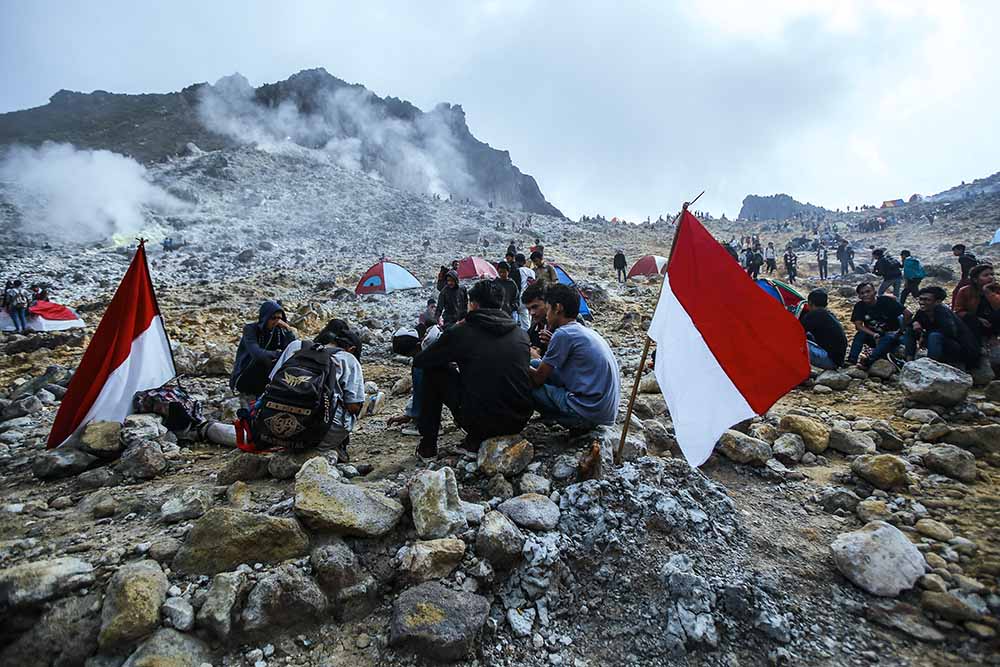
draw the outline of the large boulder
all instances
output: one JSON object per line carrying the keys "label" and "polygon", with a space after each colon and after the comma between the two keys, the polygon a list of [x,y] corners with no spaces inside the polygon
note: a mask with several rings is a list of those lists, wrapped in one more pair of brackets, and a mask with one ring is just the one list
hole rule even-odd
{"label": "large boulder", "polygon": [[111,578],[105,591],[101,627],[98,641],[103,653],[118,652],[134,645],[158,626],[160,619],[160,609],[165,599],[169,583],[159,564],[151,559],[126,564],[118,569]]}
{"label": "large boulder", "polygon": [[557,527],[560,516],[559,507],[547,497],[529,493],[512,498],[500,504],[497,509],[504,514],[520,527],[538,531],[548,531],[553,530]]}
{"label": "large boulder", "polygon": [[159,443],[155,441],[144,441],[140,440],[129,445],[121,457],[116,468],[117,472],[126,477],[141,480],[152,479],[164,473],[167,468],[167,463]]}
{"label": "large boulder", "polygon": [[418,583],[432,579],[447,578],[460,563],[465,553],[465,544],[462,540],[455,538],[442,538],[437,540],[419,541],[401,548],[398,554],[401,569],[409,580]]}
{"label": "large boulder", "polygon": [[118,457],[122,451],[123,445],[120,439],[122,424],[116,421],[92,421],[85,426],[80,437],[80,449],[103,459],[113,459]]}
{"label": "large boulder", "polygon": [[783,432],[793,433],[801,437],[808,452],[815,454],[820,454],[828,448],[830,436],[830,428],[824,424],[812,418],[800,415],[784,415],[779,424],[779,429]]}
{"label": "large boulder", "polygon": [[802,437],[794,433],[783,433],[774,440],[772,450],[775,458],[787,465],[798,463],[807,451]]}
{"label": "large boulder", "polygon": [[899,487],[906,486],[906,465],[898,456],[887,454],[873,455],[859,456],[851,462],[851,470],[854,474],[880,489],[887,490]]}
{"label": "large boulder", "polygon": [[772,456],[772,447],[765,442],[731,429],[725,432],[718,441],[717,450],[724,456],[737,463],[748,464],[759,467],[764,465]]}
{"label": "large boulder", "polygon": [[409,495],[412,508],[413,521],[418,535],[423,539],[434,539],[465,531],[469,526],[458,494],[457,483],[453,470],[447,466],[435,471],[426,470],[419,473],[409,483]]}
{"label": "large boulder", "polygon": [[471,653],[489,612],[490,602],[484,597],[470,593],[454,591],[435,582],[427,582],[404,591],[394,602],[390,627],[390,644],[412,650],[425,657],[439,661],[456,661]]}
{"label": "large boulder", "polygon": [[503,569],[510,567],[520,558],[526,538],[519,528],[503,513],[498,511],[493,511],[486,514],[479,529],[476,541],[476,551],[479,556],[486,559],[496,568]]}
{"label": "large boulder", "polygon": [[328,604],[326,596],[313,579],[291,564],[284,564],[260,580],[251,591],[241,615],[244,631],[253,632],[276,626],[289,626],[304,622],[315,621],[325,612]]}
{"label": "large boulder", "polygon": [[900,374],[899,384],[907,398],[914,402],[927,405],[953,406],[964,400],[973,385],[973,378],[967,373],[946,364],[925,357],[906,364]]}
{"label": "large boulder", "polygon": [[990,453],[1000,453],[1000,424],[990,424],[979,426],[959,426],[951,428],[943,438],[945,442],[965,448],[971,448]]}
{"label": "large boulder", "polygon": [[98,649],[97,638],[100,627],[101,598],[97,591],[84,596],[69,596],[52,604],[38,620],[26,631],[0,651],[0,665],[17,665],[25,667],[37,667],[81,665]]}
{"label": "large boulder", "polygon": [[96,456],[67,446],[44,451],[36,455],[32,462],[32,472],[36,478],[44,480],[64,478],[84,472],[99,460]]}
{"label": "large boulder", "polygon": [[364,568],[348,545],[338,538],[329,543],[314,550],[310,559],[314,575],[332,605],[334,616],[340,621],[351,621],[366,617],[377,605],[377,582]]}
{"label": "large boulder", "polygon": [[363,537],[378,537],[386,534],[396,526],[404,511],[402,505],[380,493],[341,480],[324,457],[311,458],[304,464],[295,477],[295,495],[294,506],[296,515],[310,528]]}
{"label": "large boulder", "polygon": [[237,481],[250,481],[262,479],[268,476],[268,469],[269,461],[268,457],[253,453],[240,451],[234,454],[224,465],[217,475],[217,485],[228,486]]}
{"label": "large boulder", "polygon": [[850,384],[852,378],[845,373],[834,370],[823,370],[816,379],[816,384],[829,387],[835,390],[845,390]]}
{"label": "large boulder", "polygon": [[226,508],[215,508],[203,515],[195,524],[173,562],[174,568],[182,572],[209,574],[234,569],[242,563],[253,562],[271,563],[301,556],[308,552],[309,538],[295,519],[281,518]]}
{"label": "large boulder", "polygon": [[926,568],[923,555],[898,529],[882,521],[872,521],[859,530],[839,535],[830,547],[836,567],[848,580],[869,593],[885,597],[894,597],[904,590],[911,588],[924,573]]}
{"label": "large boulder", "polygon": [[965,482],[974,482],[977,477],[977,469],[974,455],[956,446],[948,444],[940,444],[934,446],[922,456],[924,466],[929,470]]}
{"label": "large boulder", "polygon": [[489,478],[497,473],[508,477],[523,472],[531,462],[534,455],[534,450],[532,444],[518,435],[489,438],[481,443],[478,453],[477,460],[479,470]]}
{"label": "large boulder", "polygon": [[89,563],[74,557],[60,557],[60,558],[23,563],[0,571],[0,612],[5,612],[15,609],[34,606],[52,599],[63,596],[70,592],[94,584],[94,568]]}
{"label": "large boulder", "polygon": [[219,573],[215,575],[205,598],[196,616],[197,625],[207,631],[221,641],[227,641],[232,633],[234,625],[250,587],[246,573],[239,571]]}
{"label": "large boulder", "polygon": [[206,664],[212,664],[212,656],[208,646],[196,637],[168,628],[161,628],[138,647],[129,657],[122,667],[200,667]]}
{"label": "large boulder", "polygon": [[830,430],[829,444],[829,448],[847,455],[871,454],[876,452],[877,447],[873,439],[866,434],[859,432],[836,427]]}

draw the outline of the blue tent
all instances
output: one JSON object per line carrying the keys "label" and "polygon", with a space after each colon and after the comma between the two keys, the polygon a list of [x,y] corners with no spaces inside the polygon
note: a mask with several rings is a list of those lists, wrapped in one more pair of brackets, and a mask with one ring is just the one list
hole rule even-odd
{"label": "blue tent", "polygon": [[567,285],[576,289],[580,295],[579,314],[587,320],[594,319],[587,303],[575,282],[562,267],[556,264],[552,264],[557,276],[559,283]]}

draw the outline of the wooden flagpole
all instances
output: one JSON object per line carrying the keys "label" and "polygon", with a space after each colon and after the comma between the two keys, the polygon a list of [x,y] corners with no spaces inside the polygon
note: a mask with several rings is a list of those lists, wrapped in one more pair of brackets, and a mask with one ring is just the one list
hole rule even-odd
{"label": "wooden flagpole", "polygon": [[[649,351],[651,340],[647,332],[644,345],[629,401],[625,418],[622,428],[622,434],[614,455],[614,464],[619,467],[622,463],[623,451],[635,402]],[[681,210],[671,223],[675,225],[682,214],[704,194],[704,190],[690,202],[684,202]],[[679,230],[679,224],[675,229],[667,265],[668,267],[673,254]],[[667,277],[664,273],[657,299],[657,305]]]}

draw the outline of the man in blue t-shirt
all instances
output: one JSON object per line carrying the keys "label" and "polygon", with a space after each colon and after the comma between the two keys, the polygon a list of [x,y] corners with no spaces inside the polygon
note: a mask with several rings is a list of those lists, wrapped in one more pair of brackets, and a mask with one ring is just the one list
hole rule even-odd
{"label": "man in blue t-shirt", "polygon": [[530,370],[531,379],[534,385],[532,396],[536,409],[545,417],[550,417],[571,430],[589,430],[598,425],[613,425],[617,414],[620,395],[620,381],[618,365],[608,344],[600,335],[576,321],[579,310],[579,294],[571,287],[560,284],[547,285],[545,296],[548,326],[553,332],[546,352],[537,367]]}

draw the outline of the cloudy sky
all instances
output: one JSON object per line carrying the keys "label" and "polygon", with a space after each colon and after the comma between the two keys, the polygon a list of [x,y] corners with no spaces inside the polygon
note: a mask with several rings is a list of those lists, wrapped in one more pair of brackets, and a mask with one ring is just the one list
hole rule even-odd
{"label": "cloudy sky", "polygon": [[597,212],[636,219],[677,209],[679,202],[705,189],[699,208],[735,215],[745,194],[784,193],[831,208],[937,191],[1000,170],[1000,84],[1000,3],[946,0],[795,0],[684,2],[441,1],[436,3],[296,1],[54,2],[0,2],[0,62],[5,63],[0,112],[42,105],[56,89],[165,92],[239,71],[257,85],[282,79],[299,70],[320,66],[344,80],[362,83],[378,94],[402,97],[426,109],[441,101],[463,104],[473,134],[497,148],[507,149],[520,169],[536,177],[546,197],[570,216]]}

